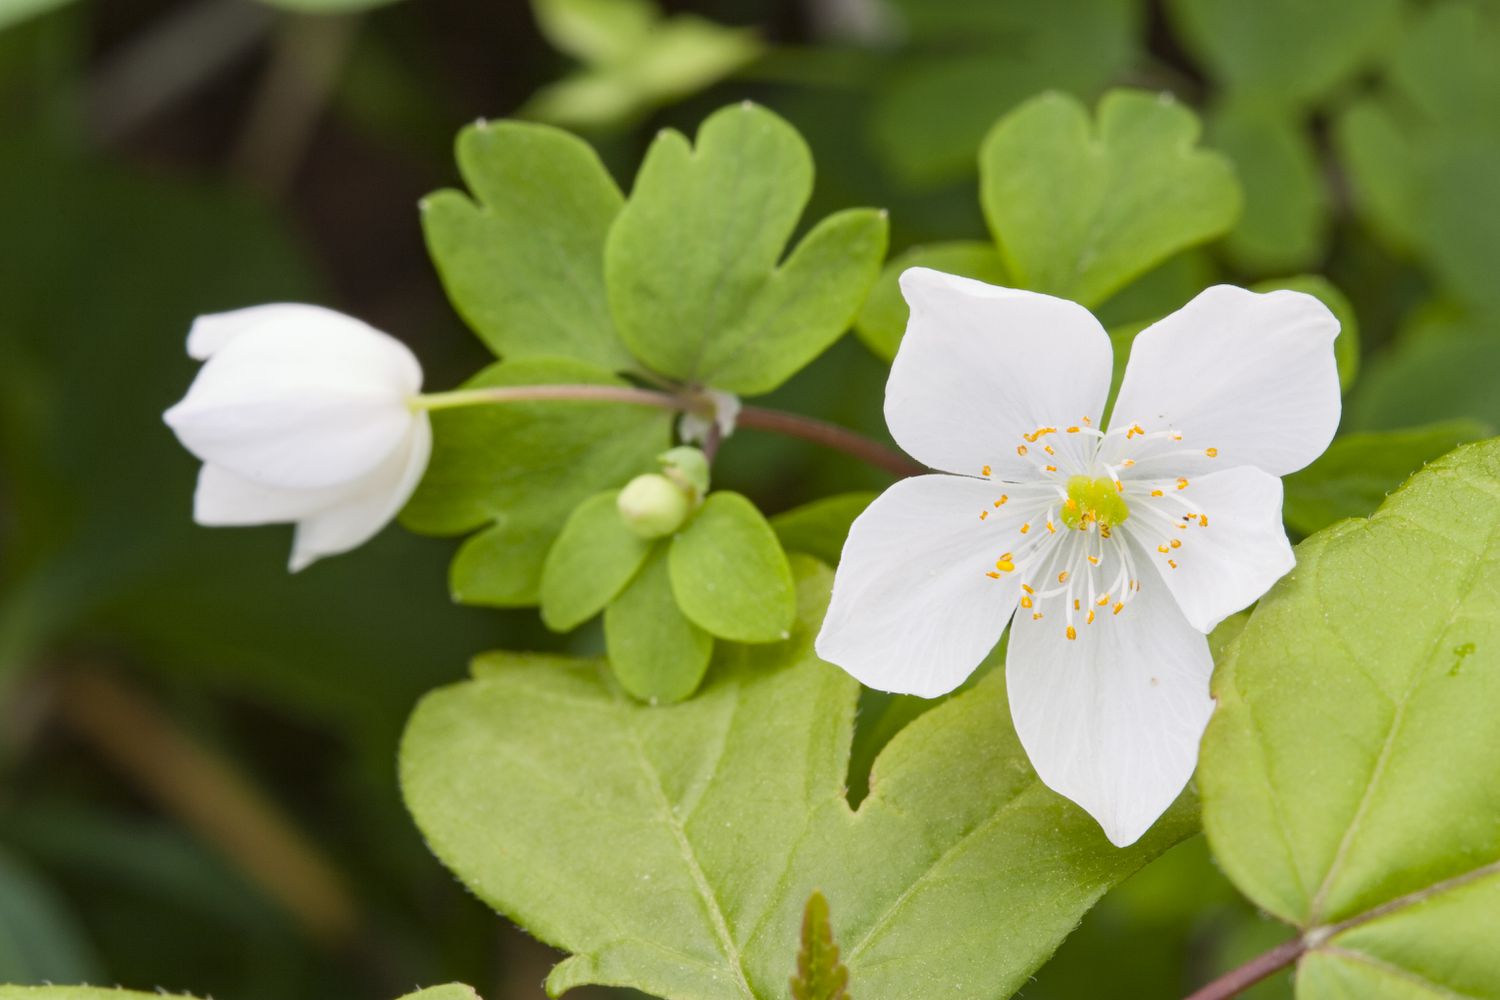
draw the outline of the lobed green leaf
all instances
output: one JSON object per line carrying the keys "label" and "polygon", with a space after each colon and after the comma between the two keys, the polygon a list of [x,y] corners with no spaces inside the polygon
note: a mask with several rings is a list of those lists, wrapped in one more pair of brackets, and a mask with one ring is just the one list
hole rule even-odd
{"label": "lobed green leaf", "polygon": [[774,531],[753,503],[741,495],[727,491],[710,494],[690,522],[670,543],[669,565],[672,589],[683,615],[714,636],[740,642],[770,642],[786,638],[796,613],[795,587],[788,562]]}

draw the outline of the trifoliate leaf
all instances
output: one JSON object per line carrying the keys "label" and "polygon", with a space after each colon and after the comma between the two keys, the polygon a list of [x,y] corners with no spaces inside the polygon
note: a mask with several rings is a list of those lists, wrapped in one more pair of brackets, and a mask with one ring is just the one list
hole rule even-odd
{"label": "trifoliate leaf", "polygon": [[1326,249],[1328,200],[1323,181],[1322,168],[1305,122],[1296,114],[1275,105],[1233,99],[1210,114],[1207,133],[1212,146],[1231,158],[1244,191],[1245,208],[1224,247],[1239,268],[1257,274],[1289,273],[1316,265]]}
{"label": "trifoliate leaf", "polygon": [[1300,930],[1309,950],[1300,962],[1298,998],[1500,996],[1500,954],[1492,945],[1500,919],[1500,726],[1500,529],[1500,440],[1463,447],[1418,473],[1370,519],[1341,523],[1298,546],[1297,567],[1262,599],[1215,672],[1213,687],[1218,706],[1203,740],[1198,777],[1208,838],[1220,867],[1259,907]]}
{"label": "trifoliate leaf", "polygon": [[1400,25],[1400,0],[1341,0],[1337,3],[1308,3],[1303,0],[1263,0],[1252,5],[1229,0],[1175,0],[1166,6],[1175,26],[1216,81],[1236,94],[1290,107],[1319,99],[1363,68],[1394,37]]}
{"label": "trifoliate leaf", "polygon": [[672,588],[665,545],[657,544],[637,574],[621,594],[608,605],[604,617],[605,640],[610,663],[619,682],[632,696],[651,703],[673,703],[691,696],[702,680],[714,648],[714,637],[684,616]]}
{"label": "trifoliate leaf", "polygon": [[786,557],[773,530],[753,503],[735,492],[711,493],[691,521],[670,543],[669,564],[672,590],[684,615],[701,628],[718,637],[741,642],[768,642],[786,638],[796,612],[795,588]]}
{"label": "trifoliate leaf", "polygon": [[1195,114],[1165,96],[1121,89],[1107,94],[1100,103],[1096,123],[1077,99],[1050,93],[1029,101],[1001,120],[986,138],[980,154],[982,204],[1009,273],[1019,286],[1064,297],[1092,306],[1176,252],[1225,233],[1238,218],[1242,196],[1231,167],[1223,156],[1194,147],[1200,129]]}
{"label": "trifoliate leaf", "polygon": [[[669,443],[671,415],[651,408],[622,403],[570,401],[531,401],[472,405],[433,412],[434,448],[426,475],[401,517],[412,530],[439,535],[459,534],[483,527],[487,530],[467,541],[455,561],[450,583],[456,598],[468,603],[515,607],[537,603],[545,556],[574,507],[603,490],[618,487],[634,475],[654,466],[655,458]],[[467,389],[554,383],[622,384],[598,368],[575,361],[531,359],[491,365],[464,385]]]}
{"label": "trifoliate leaf", "polygon": [[664,18],[658,6],[648,0],[533,0],[540,26],[552,44],[580,59],[586,66],[567,78],[539,89],[521,110],[524,116],[572,128],[616,128],[628,125],[658,107],[692,95],[756,60],[764,47],[754,31],[728,27],[688,13]]}
{"label": "trifoliate leaf", "polygon": [[678,132],[662,131],[650,147],[629,199],[608,237],[606,268],[610,305],[624,341],[658,375],[741,394],[760,394],[774,389],[828,347],[850,324],[878,272],[885,250],[887,224],[882,212],[852,209],[825,218],[778,264],[812,189],[812,159],[797,130],[770,112],[749,103],[720,110],[703,123],[694,146]]}
{"label": "trifoliate leaf", "polygon": [[785,997],[805,902],[814,889],[823,891],[857,997],[931,997],[935,981],[949,1000],[992,1000],[1018,990],[1101,894],[1195,826],[1190,801],[1174,808],[1140,844],[1113,849],[1087,814],[1040,784],[1014,734],[999,672],[929,711],[890,742],[875,765],[870,794],[854,812],[844,794],[858,686],[847,674],[817,659],[811,645],[829,595],[831,573],[799,558],[799,614],[791,641],[762,647],[719,643],[715,666],[697,697],[669,708],[642,705],[619,690],[604,661],[530,659],[502,653],[480,659],[474,680],[432,693],[417,708],[403,742],[401,772],[407,804],[436,854],[481,898],[543,940],[571,954],[547,979],[549,996],[589,983],[629,986],[668,1000]]}
{"label": "trifoliate leaf", "polygon": [[473,196],[454,190],[438,191],[423,202],[423,223],[430,252],[454,307],[496,354],[508,360],[536,356],[572,358],[618,372],[635,365],[615,331],[605,294],[603,252],[606,235],[623,202],[621,193],[590,145],[550,126],[507,121],[477,124],[461,131],[457,144],[458,165]]}
{"label": "trifoliate leaf", "polygon": [[595,616],[622,591],[639,569],[653,546],[628,528],[617,510],[618,491],[608,491],[587,499],[575,508],[551,547],[544,563],[540,587],[541,616],[548,627],[558,631],[568,631]]}
{"label": "trifoliate leaf", "polygon": [[771,517],[770,523],[785,550],[806,553],[831,566],[836,566],[839,561],[843,545],[853,521],[878,495],[872,492],[856,492],[824,498]]}
{"label": "trifoliate leaf", "polygon": [[809,897],[804,911],[801,929],[801,942],[796,961],[796,974],[792,977],[790,985],[793,1000],[849,1000],[847,967],[842,964],[830,921],[828,902],[821,892],[815,890]]}
{"label": "trifoliate leaf", "polygon": [[891,260],[880,274],[855,322],[855,330],[860,338],[878,357],[888,362],[894,358],[904,333],[910,310],[901,294],[898,281],[901,273],[912,267],[926,267],[999,285],[1007,285],[1007,274],[998,252],[992,243],[979,241],[953,241],[910,248]]}
{"label": "trifoliate leaf", "polygon": [[1476,421],[1458,420],[1403,430],[1352,434],[1336,438],[1323,455],[1308,467],[1285,478],[1283,516],[1289,528],[1306,536],[1344,518],[1371,515],[1385,498],[1412,474],[1459,445],[1487,437],[1490,429]]}

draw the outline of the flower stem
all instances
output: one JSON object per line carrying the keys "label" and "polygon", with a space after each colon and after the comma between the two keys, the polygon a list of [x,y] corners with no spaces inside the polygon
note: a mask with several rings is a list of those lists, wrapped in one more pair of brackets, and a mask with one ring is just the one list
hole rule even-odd
{"label": "flower stem", "polygon": [[1188,996],[1185,1000],[1228,1000],[1298,960],[1308,948],[1304,937],[1298,936],[1262,954],[1207,984]]}
{"label": "flower stem", "polygon": [[[692,397],[659,390],[622,386],[575,384],[562,384],[466,389],[418,396],[411,402],[416,408],[432,410],[513,402],[560,400],[628,403],[681,412],[697,412],[709,417],[704,402]],[[737,422],[739,426],[800,438],[850,455],[899,478],[919,474],[925,470],[898,451],[844,427],[789,412],[747,405],[740,411]]]}

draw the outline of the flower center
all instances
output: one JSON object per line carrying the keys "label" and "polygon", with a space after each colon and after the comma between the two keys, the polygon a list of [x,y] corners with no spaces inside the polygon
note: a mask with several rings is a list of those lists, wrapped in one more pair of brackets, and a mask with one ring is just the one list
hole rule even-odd
{"label": "flower center", "polygon": [[1129,509],[1122,495],[1118,482],[1112,478],[1075,475],[1068,480],[1067,493],[1060,510],[1061,521],[1070,529],[1088,530],[1096,524],[1107,537],[1109,528],[1122,524],[1129,516]]}

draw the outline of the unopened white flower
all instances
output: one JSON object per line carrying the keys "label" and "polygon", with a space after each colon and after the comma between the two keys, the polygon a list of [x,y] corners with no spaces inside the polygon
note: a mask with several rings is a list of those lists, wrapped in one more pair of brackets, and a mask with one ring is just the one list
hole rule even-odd
{"label": "unopened white flower", "polygon": [[1020,739],[1043,782],[1090,812],[1117,846],[1135,842],[1179,794],[1194,770],[1200,736],[1212,709],[1207,631],[1263,594],[1295,561],[1281,522],[1282,476],[1308,464],[1326,448],[1339,421],[1340,393],[1332,346],[1339,324],[1318,299],[1288,290],[1259,294],[1228,286],[1213,287],[1137,336],[1107,431],[1100,421],[1111,381],[1111,340],[1089,311],[1069,301],[914,268],[900,278],[912,315],[889,380],[884,411],[892,434],[907,452],[944,475],[916,476],[893,485],[856,520],[846,542],[817,651],[870,687],[931,697],[951,691],[974,670],[1012,621],[1005,668],[1012,714]]}
{"label": "unopened white flower", "polygon": [[201,524],[213,526],[293,522],[297,524],[290,566],[295,572],[321,557],[347,551],[368,540],[396,515],[420,480],[431,451],[431,429],[426,412],[411,405],[423,382],[420,364],[405,345],[359,321],[333,311],[309,305],[273,304],[198,318],[188,336],[188,355],[205,362],[184,398],[164,415],[183,445],[204,462],[195,495],[194,517]]}

